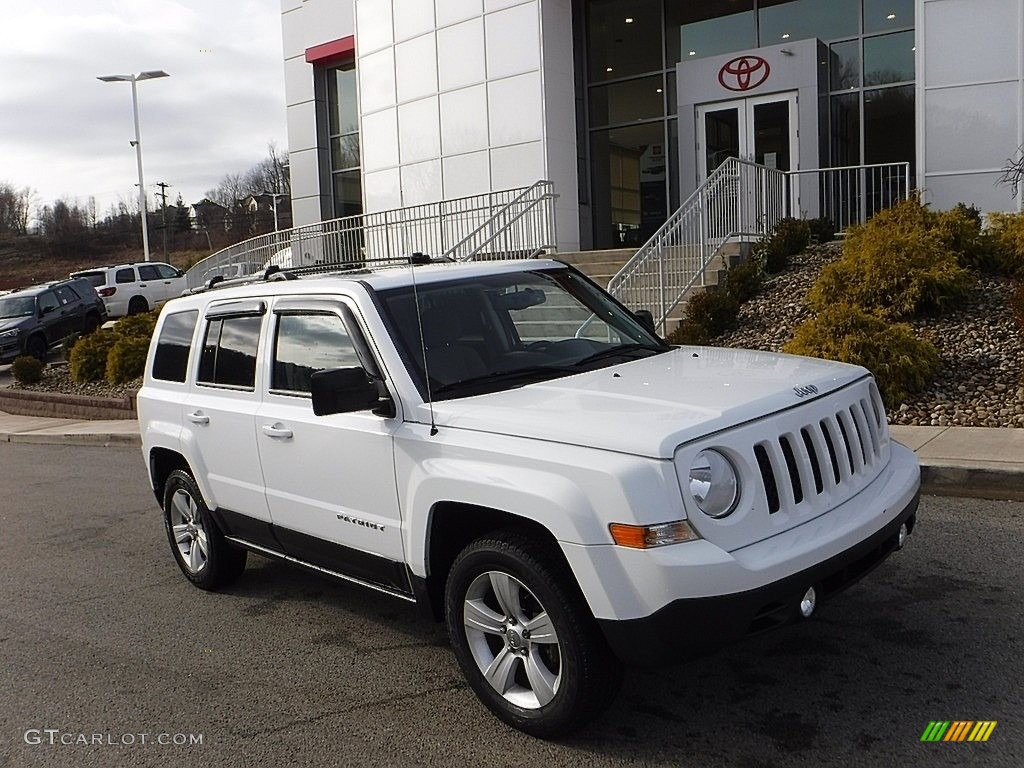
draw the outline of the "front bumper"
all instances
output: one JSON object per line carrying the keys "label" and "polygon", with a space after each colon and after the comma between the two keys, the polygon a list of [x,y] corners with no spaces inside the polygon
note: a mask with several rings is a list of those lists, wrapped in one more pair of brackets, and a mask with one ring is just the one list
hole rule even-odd
{"label": "front bumper", "polygon": [[22,347],[22,338],[20,336],[13,339],[0,340],[0,363],[5,363],[10,362],[14,359],[23,354]]}
{"label": "front bumper", "polygon": [[820,601],[835,595],[872,571],[897,549],[900,527],[905,524],[913,531],[920,495],[919,489],[908,505],[876,533],[855,546],[814,566],[757,589],[726,595],[675,600],[648,617],[629,620],[597,620],[614,652],[626,663],[637,666],[647,666],[682,661],[682,652],[695,653],[711,650],[721,645],[786,624],[798,618],[801,598],[809,587],[814,586]]}

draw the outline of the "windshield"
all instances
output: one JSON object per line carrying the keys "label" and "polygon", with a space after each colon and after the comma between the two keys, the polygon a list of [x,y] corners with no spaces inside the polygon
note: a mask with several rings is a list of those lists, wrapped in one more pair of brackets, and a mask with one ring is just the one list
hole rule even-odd
{"label": "windshield", "polygon": [[35,298],[32,296],[24,296],[20,297],[12,297],[0,298],[0,319],[32,316],[35,311]]}
{"label": "windshield", "polygon": [[429,372],[431,396],[436,400],[483,394],[583,372],[667,351],[669,347],[645,328],[631,314],[603,292],[567,268],[474,277],[423,285],[418,288],[420,315],[418,322],[412,286],[379,292],[385,315],[407,366],[423,397],[427,397],[424,369]]}

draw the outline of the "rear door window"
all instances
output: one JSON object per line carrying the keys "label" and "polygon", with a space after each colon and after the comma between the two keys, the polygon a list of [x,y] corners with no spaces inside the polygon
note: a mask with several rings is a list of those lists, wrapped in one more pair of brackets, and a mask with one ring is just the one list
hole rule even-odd
{"label": "rear door window", "polygon": [[139,280],[159,280],[160,276],[155,266],[149,265],[138,267]]}
{"label": "rear door window", "polygon": [[255,389],[256,357],[262,320],[261,316],[211,318],[207,326],[201,354],[197,383]]}
{"label": "rear door window", "polygon": [[135,270],[132,268],[126,268],[122,269],[118,269],[115,274],[115,281],[119,284],[136,282]]}
{"label": "rear door window", "polygon": [[153,364],[152,375],[154,379],[182,383],[186,381],[188,360],[193,336],[198,317],[198,310],[171,314],[165,318],[158,340]]}
{"label": "rear door window", "polygon": [[55,289],[59,301],[62,305],[66,305],[76,301],[80,298],[70,287],[62,286]]}

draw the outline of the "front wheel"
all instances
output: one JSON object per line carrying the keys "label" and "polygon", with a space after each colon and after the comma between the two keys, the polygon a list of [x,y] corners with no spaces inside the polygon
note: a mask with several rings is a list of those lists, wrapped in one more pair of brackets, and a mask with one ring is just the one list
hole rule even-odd
{"label": "front wheel", "polygon": [[533,736],[551,737],[571,731],[600,714],[613,701],[621,681],[621,667],[609,649],[558,551],[546,541],[511,530],[489,535],[470,544],[454,562],[446,585],[446,615],[452,644],[463,673],[482,702],[503,721]]}
{"label": "front wheel", "polygon": [[196,586],[207,591],[227,585],[239,577],[244,570],[247,557],[246,550],[236,548],[226,541],[214,522],[195,481],[189,473],[183,470],[175,470],[169,476],[164,489],[164,519],[166,532],[177,564],[187,578]]}

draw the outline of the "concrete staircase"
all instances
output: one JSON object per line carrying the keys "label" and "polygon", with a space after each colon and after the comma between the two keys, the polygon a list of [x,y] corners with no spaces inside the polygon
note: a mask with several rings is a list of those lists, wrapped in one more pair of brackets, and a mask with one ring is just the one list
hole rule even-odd
{"label": "concrete staircase", "polygon": [[[636,253],[636,249],[614,249],[599,251],[564,252],[556,253],[553,258],[572,265],[603,287],[607,287],[610,280],[625,264]],[[685,313],[686,301],[690,296],[708,290],[716,290],[719,284],[724,280],[727,270],[746,261],[752,248],[752,243],[727,243],[709,266],[705,274],[705,285],[694,287],[670,315],[666,325],[668,334],[678,327]],[[630,309],[645,309],[645,307],[630,307]]]}

